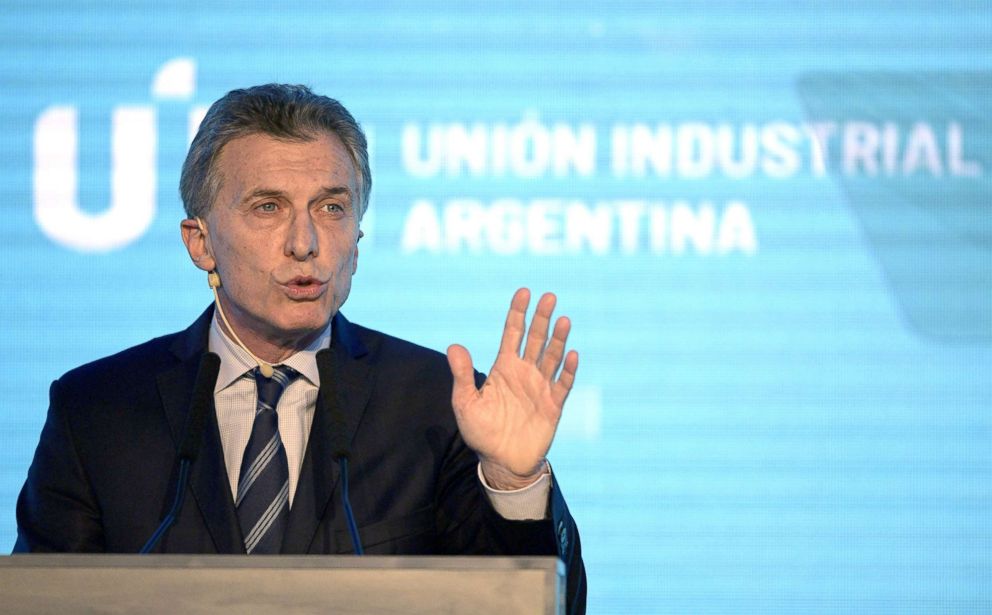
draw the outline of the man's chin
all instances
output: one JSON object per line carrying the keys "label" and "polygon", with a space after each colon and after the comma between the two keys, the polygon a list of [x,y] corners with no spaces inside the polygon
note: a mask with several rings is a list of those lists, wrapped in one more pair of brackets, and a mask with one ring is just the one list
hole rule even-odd
{"label": "man's chin", "polygon": [[333,314],[324,313],[309,315],[306,317],[301,317],[284,320],[277,325],[276,329],[288,337],[293,338],[305,337],[311,335],[318,334],[326,328],[330,319]]}
{"label": "man's chin", "polygon": [[255,326],[258,334],[272,343],[276,343],[281,346],[286,345],[299,347],[301,341],[309,342],[322,332],[327,326],[334,312],[329,307],[313,304],[295,304],[284,307],[267,318],[254,318]]}

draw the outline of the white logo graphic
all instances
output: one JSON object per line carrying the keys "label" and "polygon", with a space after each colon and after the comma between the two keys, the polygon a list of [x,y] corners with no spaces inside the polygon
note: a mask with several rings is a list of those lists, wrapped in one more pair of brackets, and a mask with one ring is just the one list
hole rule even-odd
{"label": "white logo graphic", "polygon": [[[122,248],[141,237],[152,223],[156,210],[157,168],[157,114],[154,106],[117,106],[112,113],[110,205],[101,212],[90,213],[80,208],[78,185],[79,169],[78,153],[79,149],[78,110],[71,106],[50,106],[41,113],[35,125],[34,138],[34,216],[41,230],[56,243],[81,252],[104,252]],[[190,58],[176,58],[163,64],[154,77],[151,89],[153,99],[190,100],[195,92],[195,61]],[[194,134],[206,109],[195,106],[189,113],[190,134]]]}

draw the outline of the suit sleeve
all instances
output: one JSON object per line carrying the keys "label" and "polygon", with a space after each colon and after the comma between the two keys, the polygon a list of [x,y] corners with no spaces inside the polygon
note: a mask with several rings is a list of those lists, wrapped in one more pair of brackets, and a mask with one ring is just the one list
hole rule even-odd
{"label": "suit sleeve", "polygon": [[559,486],[552,472],[552,486],[549,496],[549,518],[541,521],[513,521],[505,519],[489,505],[487,496],[482,498],[487,502],[486,511],[489,526],[495,529],[493,536],[496,542],[497,552],[508,555],[556,555],[566,565],[566,613],[584,613],[586,600],[586,577],[581,555],[581,544],[576,524],[569,511]]}
{"label": "suit sleeve", "polygon": [[553,472],[548,508],[548,519],[533,521],[516,521],[505,519],[493,508],[477,473],[478,457],[463,441],[457,434],[448,455],[445,472],[440,482],[439,499],[440,524],[443,532],[446,551],[455,554],[486,554],[516,556],[555,555],[566,565],[566,613],[584,613],[586,601],[586,577],[581,555],[581,545],[576,524],[570,513]]}
{"label": "suit sleeve", "polygon": [[50,404],[46,421],[25,483],[18,499],[16,511],[18,531],[14,552],[96,552],[105,551],[100,511],[73,441],[69,408],[72,403],[57,380],[50,387]]}

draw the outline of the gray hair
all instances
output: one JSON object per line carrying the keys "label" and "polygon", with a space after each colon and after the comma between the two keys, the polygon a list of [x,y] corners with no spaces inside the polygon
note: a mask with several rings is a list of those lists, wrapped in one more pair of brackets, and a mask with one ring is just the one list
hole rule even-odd
{"label": "gray hair", "polygon": [[215,165],[223,147],[234,139],[255,134],[263,134],[287,140],[309,141],[324,133],[334,134],[341,140],[348,152],[358,176],[359,220],[367,208],[371,189],[371,180],[366,137],[352,115],[336,100],[316,94],[304,85],[267,84],[243,89],[232,90],[214,103],[207,112],[192,142],[183,166],[180,181],[180,191],[186,215],[191,218],[205,216],[217,196],[221,180]]}

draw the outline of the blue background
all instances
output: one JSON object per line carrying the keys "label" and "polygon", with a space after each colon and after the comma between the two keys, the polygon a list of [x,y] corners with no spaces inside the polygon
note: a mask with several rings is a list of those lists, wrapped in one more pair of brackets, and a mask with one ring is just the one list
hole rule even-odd
{"label": "blue background", "polygon": [[[0,276],[5,312],[0,340],[0,545],[14,545],[14,506],[44,419],[50,380],[79,364],[188,325],[211,300],[203,275],[190,264],[179,239],[178,173],[185,154],[187,113],[235,88],[268,81],[301,82],[342,101],[368,130],[373,142],[374,190],[352,296],[343,310],[351,320],[442,350],[453,341],[468,345],[480,370],[492,363],[509,298],[519,285],[558,293],[561,312],[571,316],[582,367],[550,457],[582,533],[591,613],[987,612],[992,609],[992,228],[987,174],[992,160],[988,106],[992,83],[992,11],[982,2],[637,2],[501,3],[494,9],[461,2],[242,4],[200,3],[6,2],[0,16],[0,183],[3,193],[0,239],[7,257]],[[965,158],[982,165],[979,176],[846,173],[839,158],[820,176],[805,158],[789,177],[669,176],[618,177],[610,167],[610,129],[619,124],[741,126],[817,121],[893,123],[906,134],[915,121],[935,127],[943,151],[947,122],[961,123]],[[708,200],[719,214],[730,200],[745,203],[757,242],[755,251],[652,250],[643,226],[633,250],[581,248],[552,255],[463,249],[404,252],[400,242],[414,201],[427,198],[439,210],[456,197],[477,200],[555,198],[594,204],[633,198],[670,207],[682,199],[696,212]],[[79,203],[91,215],[104,210],[110,198],[112,110],[122,105],[148,106],[157,112],[156,214],[135,242],[104,252],[79,251],[51,239],[34,219],[34,135],[37,119],[53,105],[79,111]],[[595,172],[528,178],[507,174],[413,176],[402,162],[403,126],[518,124],[524,120],[596,127]],[[152,95],[151,82],[161,66],[179,57],[195,65],[195,90],[176,100]]]}

